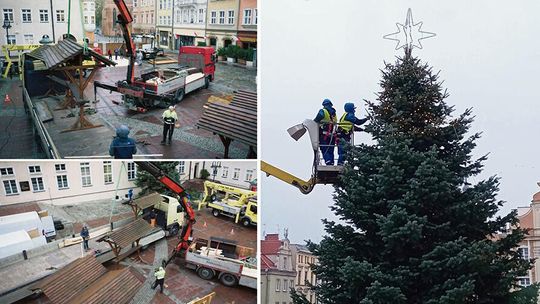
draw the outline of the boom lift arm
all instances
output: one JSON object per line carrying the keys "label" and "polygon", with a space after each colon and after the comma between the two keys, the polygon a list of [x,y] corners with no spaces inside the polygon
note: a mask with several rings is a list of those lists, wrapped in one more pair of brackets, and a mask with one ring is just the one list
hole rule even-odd
{"label": "boom lift arm", "polygon": [[312,175],[310,179],[306,181],[299,178],[287,172],[269,164],[261,160],[261,170],[267,174],[267,176],[273,176],[283,181],[296,187],[304,194],[309,194],[313,189],[316,183],[315,175]]}
{"label": "boom lift arm", "polygon": [[185,212],[185,223],[179,235],[180,240],[170,256],[167,260],[165,265],[167,265],[177,254],[183,250],[187,250],[190,244],[189,238],[191,237],[192,229],[196,221],[194,211],[188,201],[188,195],[183,187],[178,182],[171,178],[157,165],[151,162],[136,162],[139,168],[149,173],[179,197],[179,202]]}

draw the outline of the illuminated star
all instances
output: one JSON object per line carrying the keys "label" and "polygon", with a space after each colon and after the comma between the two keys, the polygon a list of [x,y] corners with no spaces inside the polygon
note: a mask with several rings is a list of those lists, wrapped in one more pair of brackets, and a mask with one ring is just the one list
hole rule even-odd
{"label": "illuminated star", "polygon": [[404,24],[396,23],[398,30],[397,32],[386,35],[382,37],[385,39],[397,41],[396,50],[400,48],[411,49],[415,47],[421,49],[422,47],[421,40],[429,38],[436,36],[436,34],[434,33],[423,31],[421,30],[423,22],[414,23],[412,15],[412,10],[409,8],[407,12],[406,20]]}

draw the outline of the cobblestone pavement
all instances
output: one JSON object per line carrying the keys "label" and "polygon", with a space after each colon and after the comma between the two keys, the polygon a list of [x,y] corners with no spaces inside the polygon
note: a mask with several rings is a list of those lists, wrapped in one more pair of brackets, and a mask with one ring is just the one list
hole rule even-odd
{"label": "cobblestone pavement", "polygon": [[[153,276],[148,275],[143,285],[134,298],[130,303],[137,304],[146,304],[151,302],[158,289],[159,288],[153,289],[151,287],[155,280]],[[168,255],[168,248],[166,239],[162,239],[155,243],[154,248],[155,246],[154,259],[153,263],[152,268],[144,267],[151,272],[153,269],[157,268],[161,265],[162,261],[167,259]],[[137,267],[136,264],[132,266]]]}

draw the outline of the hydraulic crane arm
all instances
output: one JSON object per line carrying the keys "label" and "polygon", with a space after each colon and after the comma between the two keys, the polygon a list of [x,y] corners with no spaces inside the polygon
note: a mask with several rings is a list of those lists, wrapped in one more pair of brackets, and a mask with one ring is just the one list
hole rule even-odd
{"label": "hydraulic crane arm", "polygon": [[296,187],[304,194],[310,193],[313,189],[316,183],[316,177],[312,175],[310,179],[306,181],[299,178],[289,173],[269,164],[264,161],[261,161],[261,170],[267,174],[275,177],[283,181]]}
{"label": "hydraulic crane arm", "polygon": [[188,195],[183,187],[176,181],[168,176],[160,167],[153,163],[149,162],[136,162],[139,168],[149,173],[175,194],[179,196],[179,202],[185,212],[185,223],[179,236],[180,240],[173,252],[173,253],[166,262],[167,265],[175,255],[182,250],[187,250],[189,246],[189,239],[191,235],[193,226],[196,222],[195,218],[195,214],[188,200]]}
{"label": "hydraulic crane arm", "polygon": [[128,84],[133,83],[134,79],[134,62],[135,56],[134,52],[135,48],[134,45],[129,28],[129,24],[133,21],[133,19],[124,1],[125,0],[114,0],[114,2],[117,7],[119,11],[117,22],[120,24],[122,31],[127,50],[127,54],[126,54],[129,59],[129,64],[127,70],[126,80]]}

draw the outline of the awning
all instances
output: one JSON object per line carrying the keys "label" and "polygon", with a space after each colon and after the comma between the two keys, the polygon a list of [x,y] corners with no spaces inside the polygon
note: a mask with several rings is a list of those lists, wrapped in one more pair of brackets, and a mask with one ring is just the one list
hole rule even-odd
{"label": "awning", "polygon": [[257,38],[248,37],[244,37],[240,36],[238,37],[240,41],[245,42],[257,42]]}

